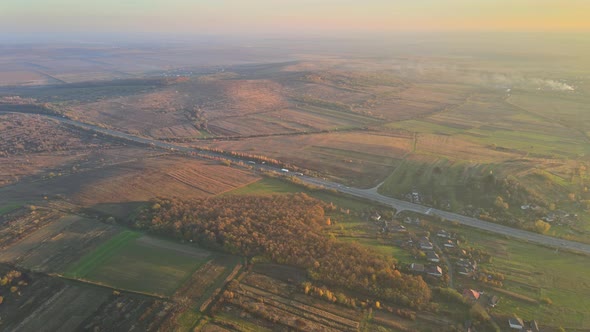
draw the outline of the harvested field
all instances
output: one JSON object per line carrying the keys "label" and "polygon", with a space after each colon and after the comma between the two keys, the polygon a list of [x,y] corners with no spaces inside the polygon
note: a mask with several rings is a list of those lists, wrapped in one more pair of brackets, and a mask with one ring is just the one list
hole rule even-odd
{"label": "harvested field", "polygon": [[195,198],[217,194],[246,185],[259,179],[253,173],[225,166],[214,162],[174,156],[159,156],[151,158],[145,158],[133,154],[125,157],[125,151],[121,151],[120,159],[111,160],[107,162],[98,160],[97,164],[83,164],[79,171],[35,182],[19,183],[10,187],[0,188],[0,198],[7,202],[16,202],[36,200],[42,200],[44,196],[53,197],[57,196],[69,198],[75,203],[88,207],[108,203],[119,203],[142,202],[158,196]]}
{"label": "harvested field", "polygon": [[86,154],[74,154],[68,152],[58,153],[40,153],[32,155],[28,155],[4,157],[0,157],[0,188],[17,182],[28,177],[35,177],[44,176],[52,172],[56,174],[66,165],[72,165],[84,158]]}
{"label": "harvested field", "polygon": [[[6,296],[0,310],[3,330],[12,331],[95,331],[128,331],[134,328],[143,331],[157,331],[165,325],[170,313],[175,309],[173,304],[147,297],[124,293],[119,295],[114,295],[111,289],[70,282],[57,278],[35,273],[25,273],[25,277],[28,281],[28,285],[22,288],[19,296]],[[9,269],[4,265],[0,265],[0,269],[3,273]]]}
{"label": "harvested field", "polygon": [[[291,282],[287,283],[261,274],[251,272],[243,275],[239,284],[231,286],[230,291],[231,296],[224,298],[224,311],[218,316],[214,314],[214,322],[224,327],[230,327],[243,326],[238,330],[246,330],[254,324],[273,329],[280,326],[290,329],[305,331],[312,330],[339,331],[356,331],[359,327],[360,316],[359,312],[329,303],[315,300],[302,294],[297,293],[301,291]],[[252,316],[259,317],[255,320]]]}
{"label": "harvested field", "polygon": [[202,163],[197,167],[186,167],[181,170],[174,170],[168,173],[169,176],[177,180],[194,188],[213,195],[228,191],[253,182],[260,179],[246,172],[217,164],[209,163]]}
{"label": "harvested field", "polygon": [[222,141],[209,143],[209,146],[226,150],[255,154],[260,154],[305,168],[317,171],[353,185],[371,187],[382,181],[390,172],[399,160],[412,150],[412,137],[400,135],[386,135],[370,132],[351,132],[349,133],[332,133],[274,137],[270,145],[268,138],[259,138],[243,139],[239,141]]}
{"label": "harvested field", "polygon": [[241,116],[249,114],[279,110],[287,106],[288,104],[282,95],[283,88],[279,83],[268,80],[260,79],[262,80],[229,80],[209,81],[207,83],[212,85],[220,94],[214,102],[205,104],[205,113],[208,119],[213,120],[230,116]]}
{"label": "harvested field", "polygon": [[263,114],[249,115],[236,117],[217,119],[210,121],[208,126],[212,133],[219,136],[254,136],[271,135],[293,133],[304,131],[305,129],[295,123],[290,122],[289,119],[282,120],[280,116],[274,116],[275,113],[267,113]]}
{"label": "harvested field", "polygon": [[287,329],[280,326],[258,318],[244,311],[239,307],[231,305],[225,304],[223,308],[223,311],[215,315],[215,316],[210,324],[215,328],[222,328],[230,331],[251,332],[268,332],[275,331],[279,328]]}
{"label": "harvested field", "polygon": [[443,135],[419,134],[416,138],[415,149],[418,154],[422,154],[436,158],[444,158],[449,160],[462,161],[468,161],[482,163],[500,163],[507,160],[520,158],[524,155],[520,153],[512,151],[504,151],[471,142],[468,140],[453,136]]}
{"label": "harvested field", "polygon": [[[310,330],[324,329],[327,331],[357,331],[359,326],[358,322],[345,317],[339,316],[312,306],[285,298],[248,285],[241,284],[238,290],[233,292],[237,295],[232,299],[229,302],[246,310],[253,314],[266,316],[270,321],[293,328],[300,330]],[[258,300],[263,297],[263,304]]]}
{"label": "harvested field", "polygon": [[355,119],[337,118],[331,115],[327,112],[323,112],[320,110],[316,110],[309,108],[291,108],[282,110],[271,114],[274,117],[278,117],[285,120],[300,126],[301,130],[305,130],[309,131],[314,130],[332,130],[360,125],[371,122],[373,120],[355,121]]}
{"label": "harvested field", "polygon": [[174,295],[176,297],[186,297],[190,298],[193,304],[192,308],[201,307],[199,306],[208,299],[203,297],[205,296],[210,297],[214,289],[220,287],[219,282],[224,280],[236,264],[235,257],[220,255],[215,255],[215,257],[204,264],[192,274],[190,278],[178,289]]}
{"label": "harvested field", "polygon": [[157,139],[165,140],[170,139],[196,139],[211,136],[206,132],[197,130],[193,124],[188,123],[186,124],[180,124],[168,127],[163,127],[149,130],[149,136],[153,137]]}
{"label": "harvested field", "polygon": [[51,79],[44,75],[35,71],[28,71],[23,68],[23,70],[16,71],[12,70],[8,71],[0,70],[0,86],[21,85],[25,86],[34,85],[42,85],[51,82]]}
{"label": "harvested field", "polygon": [[[58,273],[64,270],[67,266],[76,261],[86,253],[90,252],[100,244],[110,238],[120,230],[112,226],[103,224],[95,220],[83,218],[76,216],[68,216],[61,218],[52,212],[45,214],[37,213],[32,217],[36,219],[31,222],[31,215],[4,224],[0,231],[4,244],[4,248],[0,253],[0,262],[14,264],[27,269],[40,272],[51,272]],[[28,230],[24,236],[16,231]],[[10,241],[15,237],[20,240],[14,242]],[[37,227],[30,227],[31,223]]]}
{"label": "harvested field", "polygon": [[[179,157],[170,157],[166,158],[146,159],[134,164],[129,164],[102,170],[89,176],[99,176],[99,178],[85,186],[76,195],[76,199],[84,205],[109,202],[120,202],[143,201],[159,196],[166,197],[182,196],[187,197],[200,197],[217,194],[243,186],[259,179],[250,173],[211,162]],[[89,174],[84,174],[88,180]],[[102,177],[106,172],[107,176]]]}
{"label": "harvested field", "polygon": [[[157,91],[143,93],[139,92],[129,96],[124,96],[87,103],[82,103],[68,109],[68,115],[83,121],[94,123],[101,123],[129,133],[148,135],[154,133],[162,134],[162,130],[190,124],[186,116],[184,105],[174,89],[164,88]],[[199,131],[193,127],[191,136],[199,136]],[[189,126],[184,128],[190,130]]]}
{"label": "harvested field", "polygon": [[210,322],[201,328],[201,331],[206,332],[229,332],[233,331],[233,329],[225,328],[222,326],[212,322]]}

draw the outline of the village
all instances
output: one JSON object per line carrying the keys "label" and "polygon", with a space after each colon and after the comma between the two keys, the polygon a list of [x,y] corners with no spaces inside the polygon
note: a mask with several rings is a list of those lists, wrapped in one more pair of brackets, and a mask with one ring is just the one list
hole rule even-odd
{"label": "village", "polygon": [[[481,308],[491,314],[495,308],[501,305],[502,296],[500,292],[487,291],[482,289],[490,287],[500,289],[505,278],[503,274],[483,268],[480,264],[491,263],[492,257],[489,253],[466,244],[470,240],[463,235],[448,231],[440,225],[436,225],[420,216],[412,215],[400,216],[390,213],[371,212],[369,219],[378,229],[378,235],[390,241],[395,246],[408,252],[412,258],[412,262],[399,262],[398,268],[404,272],[422,276],[427,283],[434,287],[449,288],[457,291],[466,305]],[[519,331],[536,332],[541,331],[536,320],[527,321],[513,314],[513,316],[497,323],[511,331]],[[465,327],[467,331],[476,331],[471,329],[471,321],[465,321]],[[394,216],[390,218],[384,218],[381,214]]]}

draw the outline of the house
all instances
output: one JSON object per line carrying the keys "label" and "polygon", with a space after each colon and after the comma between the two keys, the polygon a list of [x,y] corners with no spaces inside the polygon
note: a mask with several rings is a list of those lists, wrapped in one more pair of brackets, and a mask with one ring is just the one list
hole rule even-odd
{"label": "house", "polygon": [[522,319],[517,317],[513,317],[515,318],[510,318],[508,322],[511,329],[520,330],[522,330],[524,327],[524,323]]}
{"label": "house", "polygon": [[378,213],[374,213],[376,214],[371,215],[371,219],[374,221],[379,221],[381,219],[381,215]]}
{"label": "house", "polygon": [[421,224],[421,222],[419,218],[415,218],[413,221],[410,217],[407,217],[404,219],[404,223],[408,224],[412,224],[419,225]]}
{"label": "house", "polygon": [[467,259],[461,258],[456,263],[457,266],[468,269],[469,270],[477,270],[477,262],[475,261],[471,261]]}
{"label": "house", "polygon": [[463,297],[468,301],[471,302],[475,302],[480,299],[481,293],[475,290],[471,289],[465,289],[463,293]]}
{"label": "house", "polygon": [[403,232],[407,232],[407,230],[405,226],[401,225],[397,225],[393,226],[389,229],[393,232],[401,233]]}
{"label": "house", "polygon": [[450,233],[449,233],[445,230],[441,230],[435,234],[439,237],[444,238],[451,238]]}
{"label": "house", "polygon": [[494,295],[495,296],[491,296],[488,303],[490,307],[494,307],[498,304],[500,299],[499,298],[498,296]]}
{"label": "house", "polygon": [[469,260],[461,258],[456,263],[457,266],[464,267],[469,267],[471,266],[471,262],[470,264]]}
{"label": "house", "polygon": [[470,269],[466,267],[458,267],[456,271],[457,271],[458,274],[466,276],[470,276],[471,275],[473,271]]}
{"label": "house", "polygon": [[437,277],[442,277],[443,273],[441,268],[438,266],[428,266],[425,270],[428,275],[431,275]]}
{"label": "house", "polygon": [[410,266],[410,270],[412,270],[414,272],[419,272],[421,273],[425,271],[425,268],[423,264],[416,263],[412,263]]}
{"label": "house", "polygon": [[427,251],[425,252],[427,260],[433,262],[440,262],[440,259],[438,254],[437,254],[433,251]]}
{"label": "house", "polygon": [[448,240],[443,243],[444,247],[450,248],[454,248],[455,246],[455,245],[452,240]]}
{"label": "house", "polygon": [[419,240],[419,248],[422,250],[433,250],[433,246],[432,244],[427,237],[424,237]]}

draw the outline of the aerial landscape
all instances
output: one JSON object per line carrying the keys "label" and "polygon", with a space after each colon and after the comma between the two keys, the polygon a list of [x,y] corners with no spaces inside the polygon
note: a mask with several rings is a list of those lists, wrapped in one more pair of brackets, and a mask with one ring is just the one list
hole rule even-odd
{"label": "aerial landscape", "polygon": [[0,331],[379,331],[590,331],[590,24],[584,14],[590,12],[590,2],[574,0],[567,6],[557,0],[489,1],[333,1],[207,1],[159,0],[78,4],[71,0],[8,0],[0,4]]}

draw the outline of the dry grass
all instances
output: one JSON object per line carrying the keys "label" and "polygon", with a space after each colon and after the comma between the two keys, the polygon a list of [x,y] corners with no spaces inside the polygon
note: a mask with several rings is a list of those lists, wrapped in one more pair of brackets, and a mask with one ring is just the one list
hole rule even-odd
{"label": "dry grass", "polygon": [[270,140],[266,138],[258,138],[244,139],[237,141],[222,141],[209,143],[210,146],[227,150],[256,154],[261,154],[306,168],[315,170],[360,185],[373,185],[379,182],[390,172],[397,159],[402,158],[411,150],[412,141],[410,137],[363,132],[352,132],[348,133],[332,133],[274,137]]}
{"label": "dry grass", "polygon": [[13,70],[7,71],[0,71],[0,86],[7,85],[39,85],[46,84],[48,81],[47,77],[39,73],[34,71],[30,71],[23,69],[24,70],[14,71]]}
{"label": "dry grass", "polygon": [[80,186],[79,190],[73,193],[76,200],[85,205],[104,203],[144,201],[157,196],[166,197],[174,197],[195,198],[218,194],[225,191],[234,189],[260,179],[250,173],[214,163],[177,157],[158,158],[142,160],[136,163],[117,166],[88,174],[83,176],[86,180],[76,177],[67,182]]}

